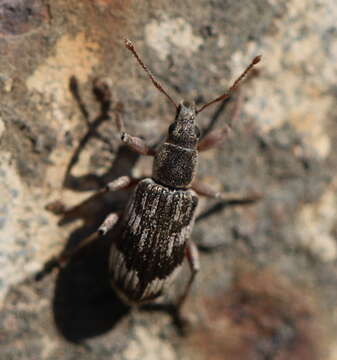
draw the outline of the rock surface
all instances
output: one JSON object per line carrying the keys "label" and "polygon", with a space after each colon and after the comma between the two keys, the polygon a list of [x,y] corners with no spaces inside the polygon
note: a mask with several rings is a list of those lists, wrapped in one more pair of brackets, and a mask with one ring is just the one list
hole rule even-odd
{"label": "rock surface", "polygon": [[[223,1],[219,0],[156,1],[106,0],[78,1],[2,0],[0,6],[0,359],[126,359],[241,359],[337,359],[337,156],[333,149],[337,146],[336,92],[337,74],[337,8],[333,0],[288,1],[262,0]],[[172,106],[152,85],[123,44],[125,35],[132,39],[143,59],[174,99],[193,99],[202,104],[220,95],[257,54],[264,55],[258,69],[241,87],[242,105],[231,136],[221,147],[201,154],[198,177],[216,189],[234,192],[261,191],[263,195],[261,202],[248,206],[222,206],[214,201],[202,200],[193,238],[201,249],[201,271],[184,312],[192,324],[182,337],[171,316],[165,312],[129,311],[116,297],[109,287],[106,270],[108,241],[92,244],[60,271],[55,271],[36,282],[35,276],[53,256],[93,231],[109,211],[123,208],[128,192],[98,198],[92,196],[93,192],[120,175],[132,173],[138,176],[151,173],[151,160],[139,158],[121,146],[114,122],[104,117],[93,93],[95,79],[105,80],[111,88],[114,109],[123,102],[123,117],[129,133],[143,136],[150,143],[155,145],[174,117]],[[232,104],[215,105],[199,115],[199,124],[205,129],[212,119],[216,128],[229,120]],[[46,205],[59,199],[69,206],[77,206],[77,212],[64,219],[46,210]],[[167,296],[172,299],[177,296],[188,276],[188,267]]]}

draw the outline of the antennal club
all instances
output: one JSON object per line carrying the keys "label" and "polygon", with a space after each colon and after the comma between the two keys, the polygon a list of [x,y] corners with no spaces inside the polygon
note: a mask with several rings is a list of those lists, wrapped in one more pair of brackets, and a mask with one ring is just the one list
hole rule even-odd
{"label": "antennal club", "polygon": [[178,107],[174,100],[171,97],[163,88],[159,81],[155,79],[154,75],[152,73],[149,69],[143,62],[140,58],[133,44],[129,39],[125,39],[124,41],[127,49],[130,50],[138,62],[148,75],[155,87],[160,91],[167,96],[167,97],[176,108],[177,109]]}
{"label": "antennal club", "polygon": [[227,92],[222,95],[214,100],[206,104],[205,104],[199,109],[195,112],[199,113],[209,106],[216,102],[221,101],[231,96],[232,92],[236,89],[239,83],[247,74],[254,66],[260,62],[262,56],[260,55],[254,58],[249,65],[244,71],[234,82]]}

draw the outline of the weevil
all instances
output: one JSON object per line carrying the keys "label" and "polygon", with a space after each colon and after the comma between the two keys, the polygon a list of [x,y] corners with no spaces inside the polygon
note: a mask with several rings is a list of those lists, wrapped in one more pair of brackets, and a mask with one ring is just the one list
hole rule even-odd
{"label": "weevil", "polygon": [[59,264],[66,262],[80,248],[100,236],[107,235],[115,226],[116,234],[110,249],[109,266],[109,274],[112,286],[123,301],[130,305],[139,305],[153,301],[163,295],[181,269],[184,259],[187,258],[191,272],[189,280],[183,292],[177,300],[177,309],[181,308],[186,299],[199,268],[198,250],[191,238],[199,195],[226,200],[254,201],[259,197],[256,193],[246,196],[216,192],[195,179],[198,162],[198,153],[219,145],[228,133],[228,125],[221,129],[212,131],[202,138],[196,120],[197,115],[210,105],[229,98],[240,82],[246,75],[260,60],[260,56],[255,57],[248,66],[225,93],[197,109],[194,102],[184,100],[177,104],[153,75],[141,59],[131,41],[125,39],[125,45],[148,75],[155,87],[168,98],[175,108],[176,112],[175,118],[169,127],[166,140],[155,149],[151,148],[141,138],[132,136],[126,132],[118,111],[115,115],[117,127],[123,143],[141,155],[154,156],[152,177],[138,179],[127,176],[120,177],[108,184],[104,191],[114,191],[135,187],[127,206],[122,214],[114,213],[108,215],[96,233],[83,240],[75,249],[60,256],[57,260]]}

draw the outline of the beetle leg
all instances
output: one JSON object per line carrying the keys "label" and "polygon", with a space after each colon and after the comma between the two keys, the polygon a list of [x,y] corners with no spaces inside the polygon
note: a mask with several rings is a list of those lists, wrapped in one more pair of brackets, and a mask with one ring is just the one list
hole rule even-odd
{"label": "beetle leg", "polygon": [[228,135],[230,131],[230,127],[229,126],[225,126],[225,127],[221,129],[217,129],[212,131],[203,138],[202,138],[198,144],[198,151],[201,152],[217,146],[221,144]]}
{"label": "beetle leg", "polygon": [[177,302],[177,308],[178,312],[179,312],[185,301],[190,291],[191,287],[200,268],[200,263],[199,259],[198,250],[195,244],[190,240],[189,240],[187,244],[185,256],[186,256],[190,267],[191,273],[190,278],[183,293],[180,297]]}
{"label": "beetle leg", "polygon": [[262,194],[257,192],[252,192],[247,194],[226,192],[219,192],[212,189],[207,185],[197,181],[192,184],[192,189],[199,195],[208,197],[221,200],[225,202],[236,204],[244,204],[254,202],[258,200],[262,197]]}
{"label": "beetle leg", "polygon": [[[95,197],[99,197],[102,193],[123,190],[130,188],[134,186],[144,178],[135,178],[128,176],[122,176],[107,184],[104,188],[96,192],[92,196],[89,200],[91,200]],[[73,218],[82,217],[81,211],[81,207],[83,207],[83,202],[80,206],[68,207],[60,200],[55,201],[50,203],[46,205],[46,209],[51,212],[57,215],[63,215],[69,219]],[[91,211],[85,210],[89,213]]]}
{"label": "beetle leg", "polygon": [[72,249],[60,255],[57,261],[59,265],[63,265],[63,264],[68,262],[74,255],[84,247],[91,243],[100,237],[105,235],[108,231],[110,231],[117,222],[120,216],[116,213],[110,213],[105,219],[96,232],[93,233],[87,237],[83,239]]}
{"label": "beetle leg", "polygon": [[117,222],[120,216],[116,213],[110,213],[105,219],[96,232],[83,239],[72,249],[66,252],[59,257],[59,263],[62,264],[68,262],[72,256],[73,256],[81,249],[97,239],[101,236],[103,236],[109,231],[110,231]]}
{"label": "beetle leg", "polygon": [[139,181],[143,179],[144,178],[135,178],[128,176],[121,176],[107,184],[104,189],[105,192],[111,192],[115,191],[122,190],[135,186]]}
{"label": "beetle leg", "polygon": [[120,133],[122,142],[129,147],[134,151],[141,155],[155,156],[155,151],[144,142],[141,138],[132,136],[125,131],[124,124],[118,112],[115,112],[115,117],[117,128]]}
{"label": "beetle leg", "polygon": [[198,142],[198,151],[201,152],[219,146],[230,134],[232,124],[236,122],[240,115],[240,111],[242,103],[242,96],[240,91],[238,91],[238,94],[234,103],[231,113],[229,117],[229,124],[220,129],[216,129],[210,132]]}
{"label": "beetle leg", "polygon": [[40,280],[47,274],[51,272],[54,268],[58,268],[62,267],[69,262],[72,257],[77,254],[80,250],[94,241],[105,235],[108,231],[112,229],[119,219],[119,215],[116,213],[110,213],[106,218],[102,224],[98,229],[98,230],[80,241],[74,248],[69,250],[62,253],[57,257],[53,258],[45,264],[43,269],[35,275],[36,280]]}
{"label": "beetle leg", "polygon": [[119,215],[116,213],[112,213],[108,215],[104,221],[100,226],[98,229],[98,233],[103,236],[107,234],[106,233],[112,229],[117,222],[119,218]]}

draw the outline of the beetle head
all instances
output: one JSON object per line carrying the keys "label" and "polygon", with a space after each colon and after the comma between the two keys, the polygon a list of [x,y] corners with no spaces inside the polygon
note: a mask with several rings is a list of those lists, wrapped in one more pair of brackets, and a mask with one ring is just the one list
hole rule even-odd
{"label": "beetle head", "polygon": [[168,133],[168,142],[185,148],[189,148],[194,149],[196,146],[200,137],[200,131],[195,121],[196,117],[196,107],[194,102],[185,101],[181,101],[177,108],[176,116],[174,122],[169,126]]}

